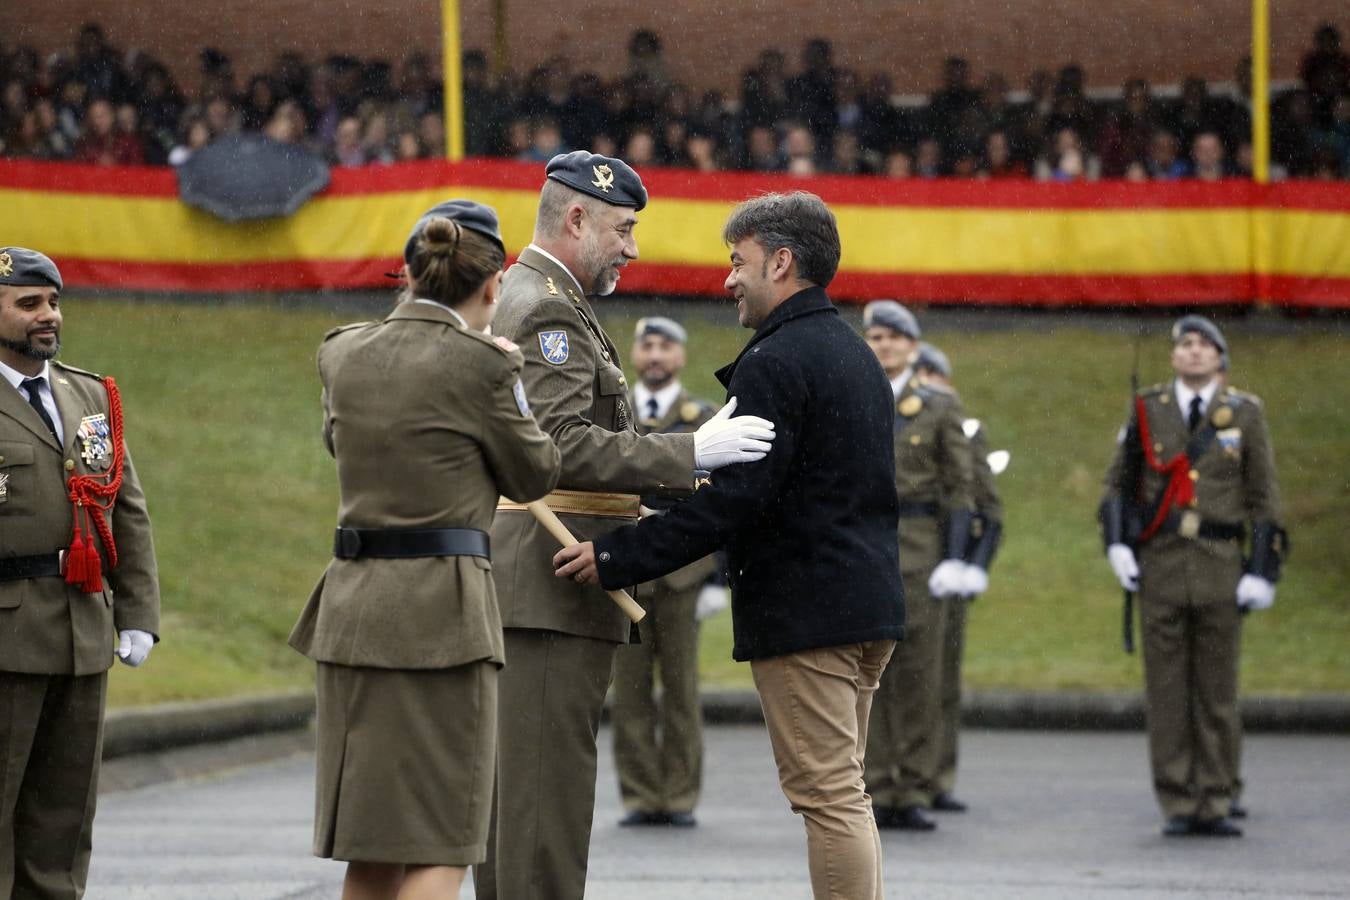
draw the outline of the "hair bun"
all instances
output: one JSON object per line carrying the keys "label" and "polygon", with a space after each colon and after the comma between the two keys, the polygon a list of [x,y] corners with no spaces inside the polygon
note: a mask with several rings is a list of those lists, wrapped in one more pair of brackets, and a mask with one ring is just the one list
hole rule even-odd
{"label": "hair bun", "polygon": [[448,218],[439,216],[429,219],[423,227],[421,235],[429,250],[436,254],[453,255],[458,248],[462,234],[462,228],[458,223]]}

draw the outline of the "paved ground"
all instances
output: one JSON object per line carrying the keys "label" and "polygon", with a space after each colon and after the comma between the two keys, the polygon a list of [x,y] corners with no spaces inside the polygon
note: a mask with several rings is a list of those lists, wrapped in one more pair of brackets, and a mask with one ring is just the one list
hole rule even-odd
{"label": "paved ground", "polygon": [[[1142,734],[979,731],[967,735],[961,793],[974,807],[970,814],[942,818],[940,831],[929,835],[884,834],[887,897],[945,898],[1342,897],[1350,894],[1350,737],[1253,736],[1246,747],[1252,816],[1244,840],[1163,840],[1148,788]],[[338,897],[342,865],[310,858],[312,763],[301,735],[114,761],[108,768],[96,829],[89,900],[305,900]],[[592,900],[760,900],[808,900],[803,831],[779,795],[764,731],[751,725],[709,728],[705,801],[699,809],[700,827],[691,831],[618,829],[620,811],[605,731],[603,748],[588,897]]]}

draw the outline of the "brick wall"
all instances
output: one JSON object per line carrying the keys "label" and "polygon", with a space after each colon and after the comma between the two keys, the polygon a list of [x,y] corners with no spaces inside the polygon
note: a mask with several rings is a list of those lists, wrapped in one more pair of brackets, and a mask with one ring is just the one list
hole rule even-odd
{"label": "brick wall", "polygon": [[[997,68],[1019,87],[1032,69],[1076,61],[1087,67],[1090,86],[1112,87],[1139,73],[1162,85],[1193,73],[1221,82],[1231,79],[1235,61],[1248,51],[1250,16],[1247,0],[870,0],[692,0],[664,4],[611,0],[571,0],[548,7],[523,0],[501,0],[506,11],[510,66],[522,72],[551,55],[567,54],[578,70],[592,69],[609,78],[622,71],[627,38],[635,27],[650,27],[662,34],[672,75],[699,88],[718,87],[734,94],[740,73],[765,46],[781,47],[794,70],[802,40],[818,35],[833,39],[837,62],[867,73],[880,69],[890,72],[900,93],[919,93],[932,89],[942,57],[956,52],[969,58],[977,74]],[[282,49],[298,49],[313,61],[333,51],[398,60],[414,49],[440,54],[440,0],[382,0],[359,4],[324,0],[83,0],[78,4],[68,1],[30,4],[22,18],[10,18],[0,43],[28,43],[44,51],[70,47],[82,21],[100,21],[114,42],[124,48],[141,47],[167,61],[186,88],[196,87],[196,53],[203,45],[216,45],[233,55],[241,78],[261,69]],[[1272,27],[1272,76],[1292,79],[1315,26],[1330,19],[1350,33],[1350,16],[1340,0],[1280,0]],[[463,45],[487,49],[491,45],[491,0],[462,0]]]}

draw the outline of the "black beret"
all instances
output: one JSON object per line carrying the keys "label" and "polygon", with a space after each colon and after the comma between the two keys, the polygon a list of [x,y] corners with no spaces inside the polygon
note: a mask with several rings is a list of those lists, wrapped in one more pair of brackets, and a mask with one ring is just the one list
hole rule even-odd
{"label": "black beret", "polygon": [[1190,314],[1182,317],[1174,324],[1171,333],[1171,337],[1174,344],[1179,342],[1186,333],[1197,333],[1216,346],[1222,355],[1226,357],[1228,353],[1228,348],[1222,332],[1210,319],[1200,315]]}
{"label": "black beret", "polygon": [[63,289],[63,281],[55,264],[48,256],[36,251],[19,247],[0,247],[0,285],[21,286],[53,286],[59,291]]}
{"label": "black beret", "polygon": [[914,363],[915,368],[922,368],[935,372],[948,379],[952,378],[952,368],[949,360],[945,353],[938,348],[927,342],[919,342]]}
{"label": "black beret", "polygon": [[410,263],[415,247],[416,239],[429,219],[436,217],[442,217],[457,222],[461,227],[473,230],[490,238],[504,250],[504,246],[496,213],[491,207],[468,200],[456,199],[443,202],[424,213],[414,226],[405,245],[404,260]]}
{"label": "black beret", "polygon": [[687,344],[687,332],[680,324],[669,318],[658,316],[639,318],[635,330],[635,339],[639,340],[648,335],[659,335],[681,344]]}
{"label": "black beret", "polygon": [[638,174],[627,164],[621,160],[579,150],[553,157],[546,166],[546,177],[615,206],[628,207],[640,212],[647,204],[648,194]]}
{"label": "black beret", "polygon": [[865,305],[863,317],[864,328],[869,328],[875,325],[885,327],[916,340],[921,337],[921,331],[917,320],[912,313],[895,300],[876,300]]}

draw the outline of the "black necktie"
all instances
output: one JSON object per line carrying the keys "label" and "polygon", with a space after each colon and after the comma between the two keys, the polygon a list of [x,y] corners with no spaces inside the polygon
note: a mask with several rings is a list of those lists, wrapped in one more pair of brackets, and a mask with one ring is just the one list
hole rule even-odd
{"label": "black necktie", "polygon": [[1194,431],[1201,421],[1201,405],[1202,401],[1200,396],[1196,395],[1191,400],[1188,419],[1189,430]]}
{"label": "black necktie", "polygon": [[657,419],[658,407],[656,399],[652,397],[647,400],[647,418],[653,420]]}
{"label": "black necktie", "polygon": [[27,394],[29,404],[31,405],[53,436],[60,443],[53,421],[41,400],[39,390],[43,382],[42,378],[30,378],[22,380],[20,386]]}

